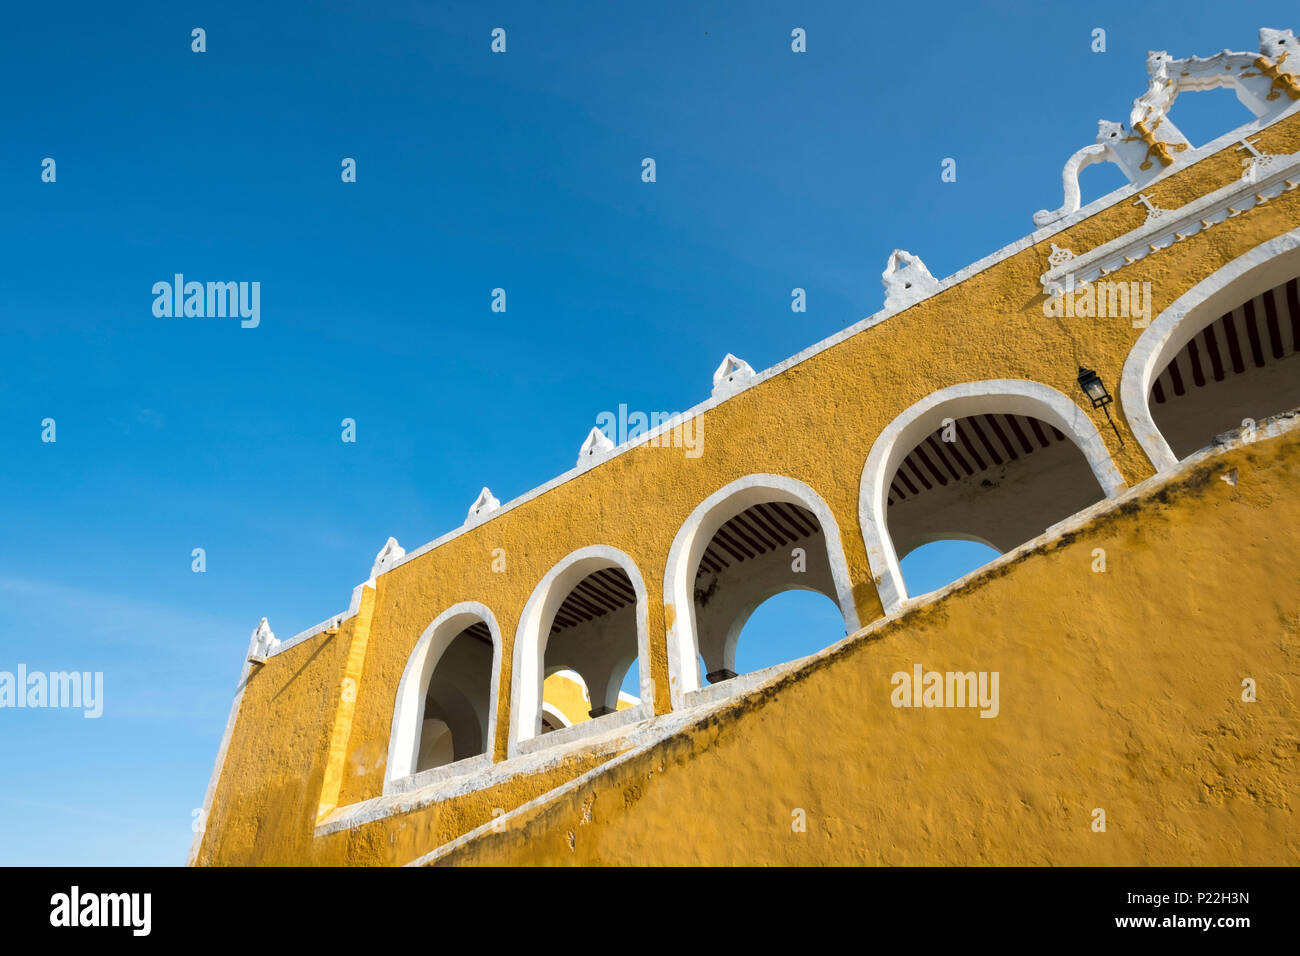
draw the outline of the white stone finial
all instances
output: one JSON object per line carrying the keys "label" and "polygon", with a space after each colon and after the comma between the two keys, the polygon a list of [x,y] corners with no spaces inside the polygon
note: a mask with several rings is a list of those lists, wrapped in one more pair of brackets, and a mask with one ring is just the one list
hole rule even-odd
{"label": "white stone finial", "polygon": [[737,392],[746,386],[756,376],[753,368],[745,361],[732,354],[728,353],[713,374],[713,383],[712,396],[716,398]]}
{"label": "white stone finial", "polygon": [[482,519],[500,507],[500,502],[485,485],[469,509],[466,521],[467,525]]}
{"label": "white stone finial", "polygon": [[900,309],[912,304],[937,290],[938,283],[920,258],[900,249],[895,249],[888,259],[886,268],[882,274],[882,282],[886,290],[885,309]]}
{"label": "white stone finial", "polygon": [[263,660],[275,651],[281,645],[270,629],[267,618],[263,617],[251,636],[250,647],[250,659],[257,660]]}
{"label": "white stone finial", "polygon": [[605,458],[615,447],[613,442],[597,427],[593,427],[587,437],[581,445],[577,462],[578,467],[593,464]]}
{"label": "white stone finial", "polygon": [[385,544],[377,554],[369,578],[370,582],[374,581],[376,577],[390,569],[405,556],[405,551],[399,544],[395,538],[390,536]]}

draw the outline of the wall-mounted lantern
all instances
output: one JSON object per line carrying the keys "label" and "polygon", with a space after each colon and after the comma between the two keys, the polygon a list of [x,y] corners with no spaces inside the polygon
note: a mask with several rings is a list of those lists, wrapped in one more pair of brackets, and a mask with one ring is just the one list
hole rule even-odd
{"label": "wall-mounted lantern", "polygon": [[1113,402],[1113,398],[1096,372],[1081,365],[1078,372],[1078,383],[1091,402],[1093,410],[1099,408],[1103,409],[1121,446],[1124,444],[1107,406]]}

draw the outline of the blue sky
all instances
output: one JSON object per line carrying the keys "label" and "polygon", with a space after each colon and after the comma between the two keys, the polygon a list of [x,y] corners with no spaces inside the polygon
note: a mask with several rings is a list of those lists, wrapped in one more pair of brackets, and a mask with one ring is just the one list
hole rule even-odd
{"label": "blue sky", "polygon": [[[101,3],[9,5],[0,34],[0,88],[4,88],[0,244],[0,669],[104,671],[105,716],[87,721],[76,711],[0,711],[0,863],[183,863],[251,629],[264,614],[282,638],[343,609],[388,534],[411,549],[459,525],[482,484],[506,502],[566,470],[602,409],[685,409],[708,397],[712,370],[729,350],[761,370],[881,308],[885,257],[905,247],[941,278],[1031,231],[1033,211],[1060,205],[1062,162],[1094,137],[1098,118],[1122,119],[1143,87],[1148,47],[1181,55],[1255,49],[1258,26],[1292,27],[1293,3],[1179,5],[999,3],[874,4],[832,3],[482,4],[141,4],[110,11]],[[249,330],[233,319],[155,318],[151,285],[180,271],[192,279],[260,281],[261,325]],[[741,664],[750,668],[815,649],[837,636],[821,598],[800,596],[763,608],[742,645]],[[1249,118],[1228,93],[1184,97],[1173,115],[1196,145]],[[904,565],[910,579],[941,583],[982,560],[965,548]],[[1085,203],[1123,183],[1104,166],[1084,174]],[[488,52],[492,28],[507,29],[507,54]],[[808,313],[790,313],[794,286],[807,289]],[[357,183],[340,182],[341,158],[357,159]],[[808,53],[790,52],[792,28],[807,30]],[[206,548],[207,573],[191,573],[191,548]],[[957,159],[957,183],[939,182],[943,158]],[[207,53],[191,53],[191,28],[207,30]],[[1107,29],[1107,53],[1090,52],[1090,32]],[[640,182],[644,156],[656,158],[657,183]],[[357,420],[357,443],[339,441],[344,417]],[[507,312],[489,311],[494,287],[507,289]],[[42,158],[56,159],[57,182],[41,183]],[[57,443],[40,442],[44,418],[57,420]]]}

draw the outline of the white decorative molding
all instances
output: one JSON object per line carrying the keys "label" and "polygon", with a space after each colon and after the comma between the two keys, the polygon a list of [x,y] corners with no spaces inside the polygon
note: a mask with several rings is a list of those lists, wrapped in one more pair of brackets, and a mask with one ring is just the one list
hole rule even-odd
{"label": "white decorative molding", "polygon": [[576,467],[583,468],[595,464],[609,456],[615,449],[614,443],[597,427],[593,427],[582,444],[580,449]]}
{"label": "white decorative molding", "polygon": [[[1033,221],[1036,227],[1049,226],[1078,211],[1081,203],[1081,194],[1078,179],[1080,172],[1087,166],[1113,160],[1107,146],[1099,143],[1086,146],[1075,152],[1065,163],[1062,174],[1064,198],[1063,205],[1055,210],[1040,210],[1033,215]],[[1102,135],[1099,131],[1099,140]]]}
{"label": "white decorative molding", "polygon": [[1273,154],[1262,153],[1258,148],[1258,140],[1243,135],[1238,141],[1237,150],[1248,154],[1242,161],[1243,170],[1242,181],[1250,183],[1257,183],[1261,174],[1266,175],[1274,170],[1277,163],[1284,158]]}
{"label": "white decorative molding", "polygon": [[1165,217],[1167,211],[1155,205],[1151,198],[1147,196],[1143,193],[1139,193],[1135,201],[1130,204],[1136,206],[1140,205],[1145,207],[1146,213],[1146,218],[1144,222],[1144,227]]}
{"label": "white decorative molding", "polygon": [[1149,404],[1151,387],[1172,358],[1209,322],[1239,305],[1253,289],[1270,288],[1292,276],[1300,262],[1300,232],[1298,228],[1261,244],[1203,279],[1172,303],[1152,321],[1131,349],[1122,371],[1119,389],[1119,399],[1131,431],[1158,472],[1166,472],[1178,466],[1178,459],[1155,423]]}
{"label": "white decorative molding", "polygon": [[870,568],[886,615],[895,613],[909,600],[895,549],[887,527],[887,500],[890,483],[904,458],[948,417],[955,419],[983,413],[1007,413],[1036,418],[1058,428],[1081,450],[1106,497],[1114,497],[1127,487],[1089,415],[1073,401],[1054,388],[1028,380],[987,380],[954,385],[927,396],[900,413],[876,438],[863,469],[859,497],[859,516]]}
{"label": "white decorative molding", "polygon": [[1293,32],[1262,28],[1259,32],[1259,54],[1224,51],[1207,58],[1192,56],[1174,61],[1164,50],[1147,53],[1148,89],[1133,101],[1128,125],[1100,120],[1096,142],[1074,153],[1063,168],[1064,205],[1055,210],[1041,210],[1032,217],[1036,226],[1048,226],[1079,210],[1080,204],[1078,176],[1083,167],[1105,161],[1116,163],[1130,183],[1140,187],[1189,161],[1192,144],[1171,121],[1168,114],[1179,93],[1227,87],[1234,91],[1239,101],[1253,113],[1258,123],[1269,122],[1292,109],[1300,98],[1300,86],[1295,75],[1280,70],[1291,54],[1300,54]]}
{"label": "white decorative molding", "polygon": [[258,662],[262,662],[279,648],[280,644],[269,627],[268,620],[264,617],[252,633],[250,641],[249,659]]}
{"label": "white decorative molding", "polygon": [[728,353],[713,374],[712,397],[716,399],[733,394],[748,386],[756,374],[753,368],[747,362]]}
{"label": "white decorative molding", "polygon": [[1054,241],[1051,245],[1051,250],[1048,258],[1049,266],[1054,267],[1059,267],[1071,261],[1075,258],[1075,253],[1071,250],[1067,248],[1062,250]]}
{"label": "white decorative molding", "polygon": [[406,554],[405,550],[400,546],[395,538],[390,536],[375,558],[367,583],[373,586],[376,578],[397,565]]}
{"label": "white decorative molding", "polygon": [[469,509],[466,521],[466,525],[474,524],[484,519],[491,513],[500,508],[500,502],[485,485]]}
{"label": "white decorative molding", "polygon": [[900,249],[895,249],[890,256],[882,276],[882,282],[886,290],[886,296],[884,306],[886,310],[897,310],[907,307],[937,291],[939,284],[920,258]]}
{"label": "white decorative molding", "polygon": [[1134,204],[1143,203],[1148,207],[1148,217],[1141,226],[1094,249],[1075,255],[1054,265],[1049,255],[1049,269],[1039,277],[1046,293],[1056,295],[1078,283],[1088,283],[1105,277],[1149,255],[1253,209],[1300,185],[1300,152],[1271,158],[1276,161],[1269,166],[1273,172],[1258,182],[1238,179],[1175,210],[1158,209],[1140,194]]}

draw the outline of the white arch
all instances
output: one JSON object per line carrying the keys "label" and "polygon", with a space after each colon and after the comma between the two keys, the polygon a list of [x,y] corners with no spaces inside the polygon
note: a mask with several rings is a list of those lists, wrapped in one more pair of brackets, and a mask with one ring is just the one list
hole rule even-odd
{"label": "white arch", "polygon": [[479,622],[486,624],[491,634],[493,651],[486,752],[490,760],[495,743],[502,642],[498,625],[491,611],[479,602],[461,602],[445,610],[425,629],[409,658],[398,686],[391,729],[385,776],[385,793],[390,792],[391,785],[416,773],[425,701],[430,680],[439,660],[452,641],[468,627]]}
{"label": "white arch", "polygon": [[804,483],[781,475],[755,474],[734,481],[710,495],[691,513],[677,533],[669,552],[665,574],[665,592],[670,695],[674,709],[682,707],[687,694],[700,688],[697,658],[699,652],[694,600],[694,573],[709,543],[719,528],[734,516],[754,505],[775,501],[798,505],[812,512],[816,516],[826,542],[828,558],[837,598],[848,634],[857,631],[859,624],[838,526],[833,514],[820,496]]}
{"label": "white arch", "polygon": [[557,729],[567,728],[573,725],[571,721],[556,707],[544,701],[542,703],[542,711],[543,715],[552,719]]}
{"label": "white arch", "polygon": [[[518,754],[521,743],[539,735],[542,710],[543,661],[550,626],[558,609],[573,588],[590,573],[607,568],[622,569],[631,582],[636,596],[637,648],[642,701],[653,701],[653,684],[650,673],[647,594],[642,576],[631,558],[620,550],[601,544],[573,551],[553,567],[532,592],[522,613],[514,644],[512,675],[509,743],[511,756]],[[602,726],[597,718],[589,723]]]}
{"label": "white arch", "polygon": [[1300,262],[1297,256],[1287,254],[1300,248],[1300,229],[1295,229],[1258,246],[1211,274],[1177,299],[1156,318],[1135,343],[1125,363],[1120,384],[1120,399],[1130,429],[1157,471],[1167,471],[1179,461],[1156,425],[1148,403],[1152,384],[1165,367],[1207,323],[1242,304],[1241,285],[1248,283],[1262,290],[1273,287],[1295,276]]}
{"label": "white arch", "polygon": [[1083,453],[1093,473],[1108,498],[1120,493],[1126,486],[1092,420],[1075,402],[1051,387],[1027,380],[989,380],[954,385],[924,397],[896,417],[876,438],[864,467],[860,485],[859,514],[869,563],[885,613],[894,613],[908,597],[896,554],[887,529],[886,510],[888,491],[893,475],[906,456],[947,417],[958,419],[976,414],[992,412],[1023,415],[1047,422],[1066,434]]}

